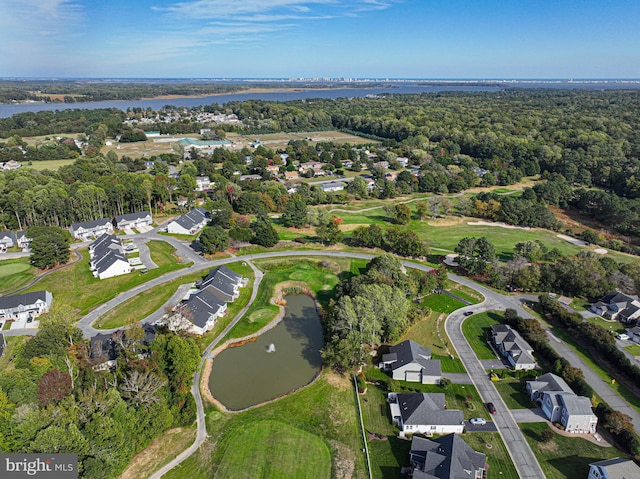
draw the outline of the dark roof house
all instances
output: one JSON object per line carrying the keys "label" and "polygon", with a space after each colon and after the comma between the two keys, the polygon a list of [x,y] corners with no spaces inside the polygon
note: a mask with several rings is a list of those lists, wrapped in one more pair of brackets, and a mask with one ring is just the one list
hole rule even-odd
{"label": "dark roof house", "polygon": [[12,231],[4,231],[0,232],[0,244],[2,244],[7,248],[13,247],[16,243],[17,239],[15,235]]}
{"label": "dark roof house", "polygon": [[167,226],[167,232],[175,234],[184,234],[188,235],[197,233],[205,226],[209,220],[209,212],[204,209],[201,206],[200,208],[196,208],[170,222]]}
{"label": "dark roof house", "polygon": [[591,305],[591,311],[606,318],[618,320],[624,323],[640,319],[640,301],[638,297],[633,295],[628,295],[615,291],[609,293],[599,301]]}
{"label": "dark roof house", "polygon": [[508,325],[499,324],[492,326],[490,330],[493,343],[501,354],[505,357],[513,368],[517,370],[525,370],[534,369],[537,364],[533,357],[533,348],[522,338],[518,332],[514,330]]}
{"label": "dark roof house", "polygon": [[42,290],[40,291],[32,292],[9,296],[0,297],[0,319],[22,320],[23,319],[34,318],[45,312],[49,311],[53,300],[51,292]]}
{"label": "dark roof house", "polygon": [[441,393],[389,393],[388,397],[392,419],[404,433],[414,434],[418,433],[429,435],[433,434],[462,433],[464,429],[464,416],[462,411],[446,409],[445,396]]}
{"label": "dark roof house", "polygon": [[431,350],[420,345],[411,340],[405,340],[398,344],[391,347],[388,354],[384,354],[379,365],[381,369],[392,372],[393,379],[414,382],[420,382],[424,384],[436,384],[440,382],[442,376],[440,360],[431,360]]}
{"label": "dark roof house", "polygon": [[236,273],[224,266],[221,266],[214,270],[211,270],[205,279],[195,285],[200,289],[203,290],[209,287],[214,288],[219,297],[225,301],[230,302],[234,301],[239,295],[239,288],[245,285],[242,275]]}
{"label": "dark roof house", "polygon": [[82,239],[84,240],[90,237],[97,237],[105,233],[113,233],[113,223],[107,218],[101,218],[99,219],[71,224],[70,228],[70,232],[75,239]]}
{"label": "dark roof house", "polygon": [[487,468],[486,455],[476,452],[457,434],[449,434],[433,440],[415,436],[412,440],[410,452],[410,461],[413,468],[413,479],[482,479]]}

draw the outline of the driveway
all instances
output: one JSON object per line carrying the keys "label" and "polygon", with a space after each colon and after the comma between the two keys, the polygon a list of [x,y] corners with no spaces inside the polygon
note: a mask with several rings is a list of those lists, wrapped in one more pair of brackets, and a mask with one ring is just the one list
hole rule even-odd
{"label": "driveway", "polygon": [[536,408],[534,409],[512,409],[511,413],[515,420],[519,423],[547,422],[547,419],[544,414],[540,408]]}
{"label": "driveway", "polygon": [[153,269],[158,267],[153,261],[151,257],[149,248],[146,242],[149,241],[144,238],[135,238],[133,241],[139,251],[140,259],[144,265],[148,269]]}
{"label": "driveway", "polygon": [[446,372],[441,375],[450,380],[454,384],[473,384],[471,379],[468,374],[464,373],[450,373]]}
{"label": "driveway", "polygon": [[468,421],[464,421],[465,432],[497,432],[497,427],[493,421],[489,421],[484,425],[473,425]]}

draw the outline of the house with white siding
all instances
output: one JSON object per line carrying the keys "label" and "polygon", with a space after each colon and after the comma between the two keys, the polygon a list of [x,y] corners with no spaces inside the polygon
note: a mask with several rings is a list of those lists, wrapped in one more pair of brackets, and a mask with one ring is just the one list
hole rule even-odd
{"label": "house with white siding", "polygon": [[209,212],[201,207],[192,210],[189,212],[173,220],[167,224],[167,232],[174,234],[192,235],[197,233],[203,229],[207,224],[209,220]]}
{"label": "house with white siding", "polygon": [[392,420],[400,429],[403,434],[423,434],[428,435],[437,434],[460,433],[464,432],[464,416],[462,411],[446,409],[445,397],[443,393],[391,393],[387,394]]}
{"label": "house with white siding", "polygon": [[44,313],[48,312],[52,304],[53,297],[51,292],[42,290],[40,291],[0,297],[0,321],[7,321],[5,320],[15,321],[33,319]]}
{"label": "house with white siding", "polygon": [[440,360],[431,360],[431,350],[420,345],[411,340],[405,340],[389,349],[389,353],[383,355],[378,367],[383,370],[391,373],[393,379],[411,382],[419,382],[423,384],[439,384],[442,378],[441,365]]}
{"label": "house with white siding", "polygon": [[70,234],[76,239],[84,241],[90,238],[96,238],[104,234],[112,234],[114,230],[112,221],[107,218],[102,218],[94,220],[70,224]]}
{"label": "house with white siding", "polygon": [[123,231],[128,228],[131,229],[138,228],[142,226],[151,226],[153,222],[151,213],[148,211],[141,211],[143,212],[132,213],[121,215],[115,216],[114,221],[115,226],[120,230]]}

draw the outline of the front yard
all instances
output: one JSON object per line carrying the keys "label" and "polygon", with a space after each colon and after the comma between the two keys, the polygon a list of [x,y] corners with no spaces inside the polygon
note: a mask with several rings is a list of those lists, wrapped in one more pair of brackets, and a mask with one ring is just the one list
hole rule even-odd
{"label": "front yard", "polygon": [[487,342],[487,335],[491,326],[504,323],[502,313],[490,311],[472,315],[466,318],[462,325],[462,331],[465,337],[474,351],[479,360],[487,360],[498,359],[494,352]]}

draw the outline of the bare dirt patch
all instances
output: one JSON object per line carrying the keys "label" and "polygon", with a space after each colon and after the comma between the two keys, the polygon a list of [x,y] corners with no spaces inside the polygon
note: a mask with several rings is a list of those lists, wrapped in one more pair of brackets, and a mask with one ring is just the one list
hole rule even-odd
{"label": "bare dirt patch", "polygon": [[343,391],[352,387],[349,378],[337,374],[333,372],[326,372],[324,377],[327,383],[333,387],[339,390]]}
{"label": "bare dirt patch", "polygon": [[353,475],[355,467],[355,460],[353,451],[340,442],[333,440],[329,441],[333,452],[332,456],[333,458],[332,477],[339,479],[350,479]]}
{"label": "bare dirt patch", "polygon": [[464,219],[460,217],[446,217],[444,218],[439,218],[428,220],[427,223],[428,225],[438,227],[446,227],[458,225],[462,223]]}

